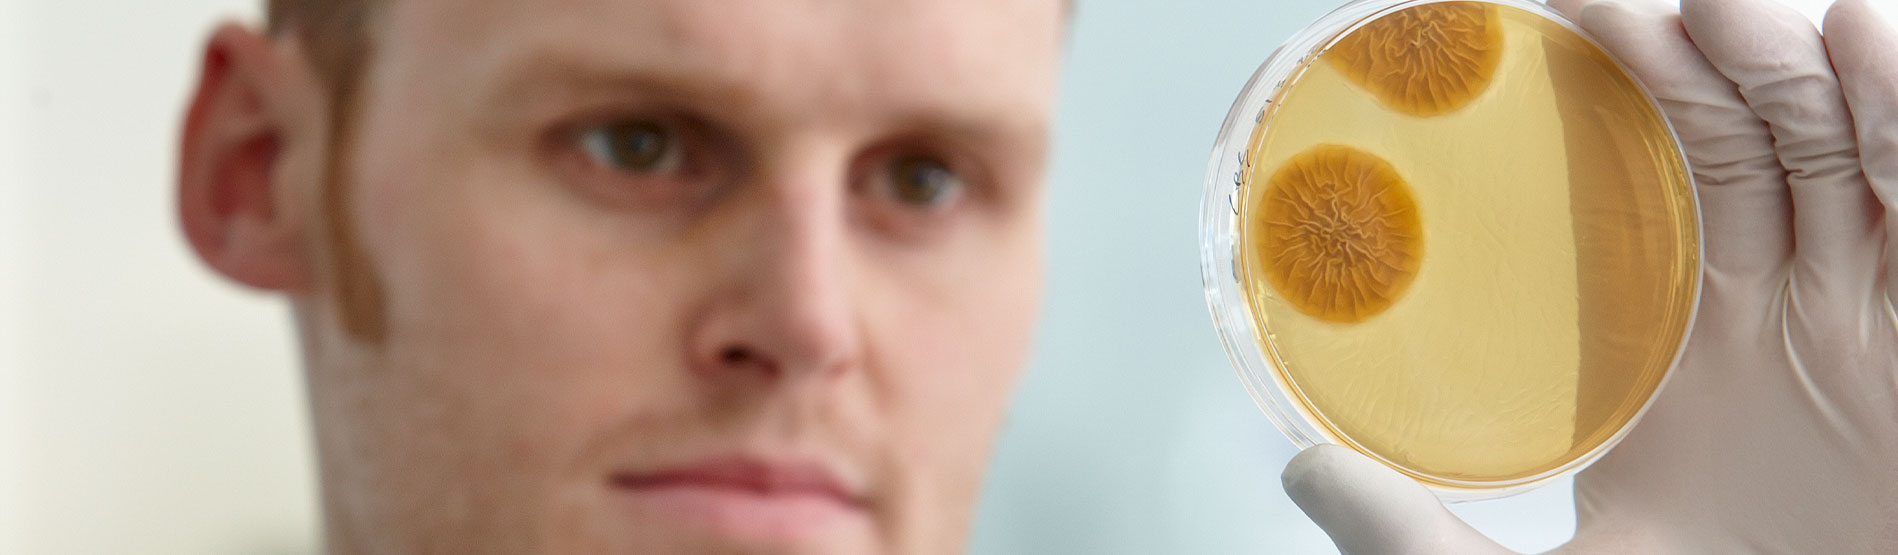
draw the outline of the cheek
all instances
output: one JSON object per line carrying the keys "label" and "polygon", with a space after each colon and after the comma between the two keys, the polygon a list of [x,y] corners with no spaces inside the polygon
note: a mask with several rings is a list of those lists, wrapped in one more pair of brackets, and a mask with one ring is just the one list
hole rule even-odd
{"label": "cheek", "polygon": [[886,281],[890,285],[869,290],[876,296],[865,299],[866,325],[876,362],[873,378],[884,385],[891,426],[886,435],[906,476],[921,505],[936,509],[922,518],[954,522],[954,516],[971,508],[1011,391],[1025,363],[1039,300],[1040,270],[1038,243],[1028,238],[1005,246],[986,244],[980,251],[980,261],[936,264],[929,271]]}
{"label": "cheek", "polygon": [[683,386],[682,298],[662,269],[669,267],[662,253],[642,253],[559,197],[540,193],[529,176],[459,160],[409,167],[474,168],[457,174],[433,176],[390,174],[365,203],[368,247],[382,277],[389,328],[383,380],[402,382],[383,398],[390,404],[433,406],[432,413],[418,415],[447,451],[421,454],[419,463],[462,470],[501,489],[527,495],[576,457],[588,441],[625,414],[674,402],[662,394]]}

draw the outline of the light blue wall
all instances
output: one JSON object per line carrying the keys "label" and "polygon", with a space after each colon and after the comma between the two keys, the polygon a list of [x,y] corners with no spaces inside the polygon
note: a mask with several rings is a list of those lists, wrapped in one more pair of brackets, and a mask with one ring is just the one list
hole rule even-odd
{"label": "light blue wall", "polygon": [[[1327,539],[1282,493],[1277,476],[1295,449],[1251,402],[1233,373],[1210,322],[1200,289],[1196,235],[1198,197],[1212,141],[1239,88],[1278,43],[1337,3],[1287,0],[1100,0],[1079,5],[1065,74],[1050,187],[1050,274],[1037,355],[1020,388],[1000,445],[979,514],[971,552],[980,555],[1049,554],[1208,554],[1336,552]],[[1574,526],[1567,481],[1528,496],[1457,508],[1458,513],[1513,548],[1540,550],[1565,542]]]}

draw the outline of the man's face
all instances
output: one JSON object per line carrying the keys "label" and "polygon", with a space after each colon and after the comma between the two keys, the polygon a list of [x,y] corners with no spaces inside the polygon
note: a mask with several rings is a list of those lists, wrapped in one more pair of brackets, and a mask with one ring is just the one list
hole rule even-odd
{"label": "man's face", "polygon": [[946,553],[960,551],[992,439],[1029,342],[1040,279],[1040,181],[1063,15],[1053,0],[487,0],[397,0],[376,15],[352,132],[336,144],[348,161],[331,182],[310,170],[310,187],[337,186],[347,206],[324,225],[345,227],[355,245],[336,245],[310,233],[318,275],[371,274],[379,292],[372,306],[386,324],[379,339],[345,334],[336,283],[325,279],[297,300],[303,321],[332,549],[382,553]]}

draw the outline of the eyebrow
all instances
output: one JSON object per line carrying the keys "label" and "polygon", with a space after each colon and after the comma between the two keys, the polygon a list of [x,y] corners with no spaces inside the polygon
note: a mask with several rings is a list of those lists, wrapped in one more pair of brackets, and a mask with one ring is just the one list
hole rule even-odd
{"label": "eyebrow", "polygon": [[[743,74],[725,75],[680,60],[685,56],[667,55],[663,45],[628,46],[609,55],[580,46],[541,43],[524,48],[502,59],[473,105],[500,119],[502,125],[537,125],[579,105],[594,104],[601,108],[647,106],[665,110],[677,110],[742,136],[746,125],[770,114],[733,111],[735,106],[758,107],[766,93],[746,82]],[[1009,106],[1007,100],[992,96],[971,102],[968,95],[942,95],[908,106],[891,106],[885,113],[852,110],[879,119],[880,131],[902,140],[909,138],[947,139],[971,151],[984,153],[1004,162],[1030,153],[1045,153],[1049,122],[1045,114],[1025,106]]]}
{"label": "eyebrow", "polygon": [[608,62],[568,49],[534,49],[503,62],[477,106],[492,107],[530,106],[543,103],[565,103],[594,96],[637,97],[678,102],[703,103],[723,103],[743,100],[749,94],[743,84],[658,60],[645,59],[623,62]]}

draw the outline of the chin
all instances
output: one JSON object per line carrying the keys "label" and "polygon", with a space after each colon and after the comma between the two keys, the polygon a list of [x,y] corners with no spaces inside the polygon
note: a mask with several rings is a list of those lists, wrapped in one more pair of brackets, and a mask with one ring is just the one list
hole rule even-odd
{"label": "chin", "polygon": [[865,555],[908,553],[888,546],[871,512],[860,508],[838,506],[830,500],[791,497],[782,499],[745,492],[689,488],[646,492],[611,491],[599,505],[584,508],[576,526],[559,526],[569,533],[554,533],[545,546],[547,555],[598,554]]}

